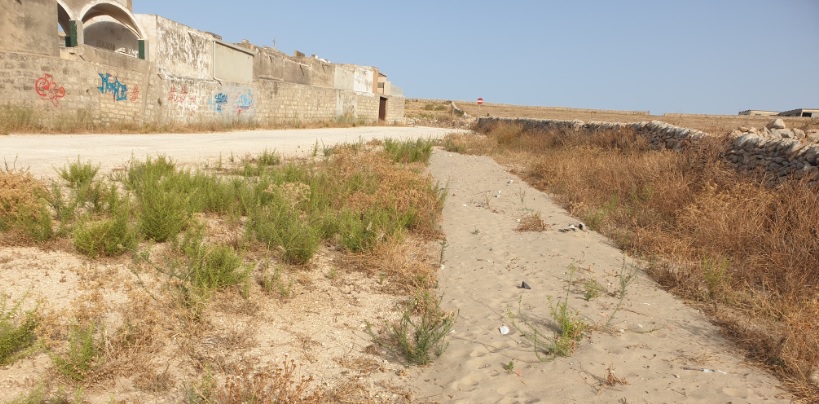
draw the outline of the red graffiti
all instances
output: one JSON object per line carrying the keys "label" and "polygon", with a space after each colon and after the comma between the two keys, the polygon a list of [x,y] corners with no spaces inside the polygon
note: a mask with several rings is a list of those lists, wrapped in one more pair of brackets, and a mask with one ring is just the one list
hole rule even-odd
{"label": "red graffiti", "polygon": [[40,97],[50,99],[55,107],[59,106],[59,99],[65,97],[65,89],[61,86],[58,87],[54,81],[52,75],[48,74],[44,74],[44,76],[37,79],[35,83],[35,91]]}
{"label": "red graffiti", "polygon": [[135,102],[138,100],[140,92],[139,87],[138,85],[134,85],[134,87],[131,93],[130,100],[130,101]]}
{"label": "red graffiti", "polygon": [[187,87],[182,85],[181,90],[178,94],[175,86],[172,86],[169,92],[168,101],[179,102],[183,102],[186,100],[188,93]]}

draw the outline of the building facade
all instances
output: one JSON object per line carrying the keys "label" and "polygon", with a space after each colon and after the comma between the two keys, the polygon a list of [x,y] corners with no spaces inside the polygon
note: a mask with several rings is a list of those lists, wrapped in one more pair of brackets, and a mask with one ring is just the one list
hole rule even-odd
{"label": "building facade", "polygon": [[225,42],[217,34],[201,31],[156,15],[134,15],[129,0],[12,0],[0,2],[0,104],[34,108],[42,119],[58,119],[68,113],[80,113],[101,126],[126,121],[134,124],[253,120],[262,125],[349,120],[366,123],[403,123],[404,99],[400,89],[394,86],[374,67],[331,63],[316,57],[308,57],[300,53],[290,56],[269,47],[258,47],[246,42],[235,44]]}

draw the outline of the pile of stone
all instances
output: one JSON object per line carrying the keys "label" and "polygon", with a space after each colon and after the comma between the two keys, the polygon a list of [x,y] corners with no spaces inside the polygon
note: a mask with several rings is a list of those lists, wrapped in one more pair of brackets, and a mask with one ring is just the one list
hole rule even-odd
{"label": "pile of stone", "polygon": [[792,175],[807,176],[814,181],[819,180],[819,131],[813,130],[806,132],[797,128],[787,128],[782,119],[774,119],[763,129],[749,128],[740,128],[731,133],[733,140],[733,147],[727,158],[733,163],[749,170],[762,170],[782,178]]}

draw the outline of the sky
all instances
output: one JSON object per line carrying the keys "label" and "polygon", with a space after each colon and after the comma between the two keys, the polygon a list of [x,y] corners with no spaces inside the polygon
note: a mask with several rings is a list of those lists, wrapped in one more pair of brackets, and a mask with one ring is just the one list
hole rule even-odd
{"label": "sky", "polygon": [[755,109],[781,111],[798,108],[819,108],[819,0],[574,0],[570,1],[522,0],[410,0],[406,1],[314,0],[133,0],[134,14],[156,14],[200,30],[212,32],[233,43],[246,39],[258,46],[273,46],[290,55],[296,50],[338,63],[377,66],[393,84],[402,88],[406,97],[472,101],[481,96],[487,103],[646,111],[656,115],[668,113],[737,114],[740,110]]}

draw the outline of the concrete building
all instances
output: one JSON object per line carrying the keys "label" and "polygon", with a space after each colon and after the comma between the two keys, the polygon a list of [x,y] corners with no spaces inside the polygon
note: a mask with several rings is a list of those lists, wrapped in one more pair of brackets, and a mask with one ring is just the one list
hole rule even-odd
{"label": "concrete building", "polygon": [[380,120],[390,123],[403,123],[404,95],[375,67],[333,63],[316,57],[307,57],[299,51],[292,57],[269,47],[258,47],[246,41],[238,44],[226,43],[219,35],[198,30],[156,15],[134,15],[131,0],[12,0],[0,2],[0,103],[35,108],[42,119],[57,119],[67,113],[80,112],[102,125],[125,121],[135,123],[190,123],[214,120],[254,120],[262,124],[350,120],[372,123]]}
{"label": "concrete building", "polygon": [[799,108],[801,109],[796,109],[782,112],[778,114],[779,116],[796,117],[812,117],[819,118],[819,109],[809,109]]}
{"label": "concrete building", "polygon": [[738,115],[755,116],[774,116],[778,114],[778,112],[776,111],[754,110],[746,110],[738,112]]}

